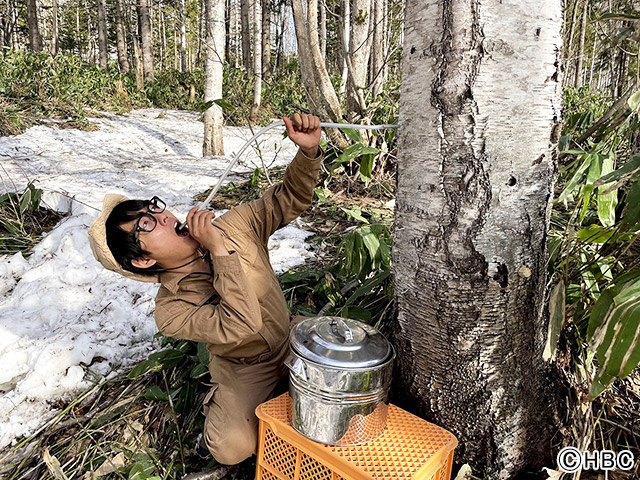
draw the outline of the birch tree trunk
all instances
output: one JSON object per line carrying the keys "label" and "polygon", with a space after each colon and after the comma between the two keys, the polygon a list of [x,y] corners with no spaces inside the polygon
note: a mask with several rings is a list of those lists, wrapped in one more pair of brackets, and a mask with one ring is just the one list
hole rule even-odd
{"label": "birch tree trunk", "polygon": [[43,47],[42,39],[39,28],[38,21],[38,16],[37,9],[36,0],[27,0],[28,27],[29,29],[29,45],[31,50],[36,51],[42,51]]}
{"label": "birch tree trunk", "polygon": [[118,59],[120,71],[124,74],[128,73],[130,68],[128,59],[127,46],[125,32],[123,0],[116,0],[116,24],[117,46]]}
{"label": "birch tree trunk", "polygon": [[563,78],[564,86],[566,86],[567,82],[570,77],[569,73],[571,66],[573,63],[572,52],[573,40],[577,15],[578,7],[580,0],[574,0],[571,19],[569,27],[568,39],[567,44],[565,48],[563,48],[564,55],[563,56],[564,61],[563,63],[567,69]]}
{"label": "birch tree trunk", "polygon": [[57,54],[59,49],[58,32],[58,0],[52,0],[52,40],[51,51],[53,55]]}
{"label": "birch tree trunk", "polygon": [[180,33],[180,71],[184,73],[188,71],[187,62],[187,51],[186,47],[187,43],[186,35],[185,12],[185,0],[179,0],[179,11]]}
{"label": "birch tree trunk", "polygon": [[262,8],[261,17],[262,21],[261,30],[261,38],[262,42],[261,46],[262,60],[261,71],[263,80],[269,80],[271,73],[271,9],[270,0],[261,0]]}
{"label": "birch tree trunk", "polygon": [[394,336],[397,355],[393,401],[453,432],[460,442],[455,460],[470,463],[483,479],[513,479],[521,471],[553,465],[551,438],[562,416],[555,365],[542,362],[548,323],[545,313],[546,277],[546,243],[557,161],[555,151],[560,113],[559,62],[562,11],[558,0],[523,0],[508,3],[460,0],[407,0],[399,119],[398,176],[393,249],[394,287],[397,309]]}
{"label": "birch tree trunk", "polygon": [[102,68],[106,69],[108,65],[108,52],[107,35],[106,12],[105,0],[97,0],[98,22],[98,35],[99,57],[99,64]]}
{"label": "birch tree trunk", "polygon": [[258,112],[261,103],[262,81],[262,38],[261,31],[262,27],[261,10],[262,9],[260,0],[253,0],[253,17],[254,21],[253,52],[254,92],[253,97],[253,101],[250,113],[250,121],[254,123],[258,122]]}
{"label": "birch tree trunk", "polygon": [[371,0],[352,0],[351,25],[351,35],[349,45],[349,57],[346,61],[351,61],[352,67],[349,68],[349,76],[347,82],[347,107],[348,115],[354,122],[366,115],[366,105],[363,104],[364,92],[368,76],[368,62],[370,53],[371,37]]}
{"label": "birch tree trunk", "polygon": [[385,13],[385,0],[375,0],[372,5],[373,35],[373,40],[371,49],[370,60],[369,81],[373,99],[383,91],[385,56],[384,47]]}
{"label": "birch tree trunk", "polygon": [[583,83],[583,62],[585,46],[586,28],[587,23],[588,1],[584,0],[583,5],[581,24],[580,36],[579,49],[577,55],[575,76],[574,79],[574,87],[579,88]]}
{"label": "birch tree trunk", "polygon": [[[224,23],[218,20],[224,18],[225,0],[205,0],[206,59],[205,68],[205,86],[204,101],[206,102],[222,98],[223,72],[223,65],[225,42],[225,30]],[[222,109],[216,103],[204,112],[204,133],[203,156],[224,155],[222,130],[223,122]]]}
{"label": "birch tree trunk", "polygon": [[248,72],[251,72],[252,67],[251,50],[251,32],[249,15],[250,17],[250,0],[240,0],[240,5],[241,9],[240,13],[241,21],[241,30],[242,52],[243,65]]}
{"label": "birch tree trunk", "polygon": [[154,78],[153,43],[152,31],[151,28],[149,10],[149,0],[138,0],[137,8],[138,12],[138,20],[143,69],[144,75],[144,81],[152,81]]}
{"label": "birch tree trunk", "polygon": [[319,28],[320,32],[320,47],[321,55],[326,65],[326,56],[327,34],[327,17],[326,6],[324,1],[319,3],[320,15],[320,24]]}

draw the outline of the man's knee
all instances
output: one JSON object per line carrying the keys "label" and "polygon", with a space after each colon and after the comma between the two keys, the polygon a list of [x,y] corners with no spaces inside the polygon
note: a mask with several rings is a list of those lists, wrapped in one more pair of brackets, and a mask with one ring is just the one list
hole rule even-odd
{"label": "man's knee", "polygon": [[256,453],[257,443],[257,429],[248,422],[246,425],[239,424],[225,427],[223,431],[218,432],[213,426],[205,425],[204,441],[206,446],[216,461],[222,464],[231,465],[237,464]]}

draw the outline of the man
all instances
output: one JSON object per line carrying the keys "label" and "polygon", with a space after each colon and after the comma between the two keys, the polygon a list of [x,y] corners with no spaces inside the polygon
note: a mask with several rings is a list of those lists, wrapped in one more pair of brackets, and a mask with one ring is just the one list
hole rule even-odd
{"label": "man", "polygon": [[299,146],[299,151],[285,172],[283,181],[270,188],[260,199],[236,207],[215,220],[212,212],[193,208],[187,215],[188,234],[183,235],[176,230],[178,219],[165,209],[165,204],[157,196],[150,200],[130,200],[120,195],[106,195],[101,213],[89,230],[90,244],[95,257],[104,267],[134,279],[161,283],[156,299],[155,320],[159,330],[167,336],[205,342],[210,355],[209,368],[213,385],[204,401],[205,420],[204,443],[215,459],[221,464],[236,464],[255,453],[257,448],[257,420],[254,411],[257,406],[270,398],[277,383],[287,372],[283,362],[288,352],[288,335],[292,317],[269,260],[267,244],[270,235],[293,220],[310,205],[323,158],[318,145],[321,133],[318,117],[296,114],[290,118],[283,118],[290,139]]}

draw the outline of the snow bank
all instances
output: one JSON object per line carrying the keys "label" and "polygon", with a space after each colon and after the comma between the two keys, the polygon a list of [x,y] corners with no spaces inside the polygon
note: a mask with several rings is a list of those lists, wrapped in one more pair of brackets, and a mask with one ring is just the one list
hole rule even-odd
{"label": "snow bank", "polygon": [[[43,203],[70,215],[44,237],[26,261],[21,254],[0,257],[0,378],[0,449],[10,445],[17,437],[30,434],[56,413],[51,402],[68,400],[95,381],[137,362],[158,346],[152,341],[156,330],[153,318],[154,299],[158,286],[129,280],[102,268],[92,257],[86,231],[96,217],[106,192],[122,193],[132,198],[149,198],[156,194],[167,202],[168,208],[182,220],[193,204],[192,195],[209,189],[227,165],[228,158],[201,158],[203,125],[192,111],[135,110],[126,116],[109,115],[94,121],[100,129],[93,132],[37,126],[16,137],[0,137],[0,193],[4,188],[21,190],[30,180],[44,190]],[[271,262],[277,274],[302,263],[311,255],[304,240],[310,233],[290,224],[270,238]],[[286,165],[295,153],[295,146],[275,131],[259,139],[266,165]],[[251,135],[246,128],[225,128],[225,152],[234,153]],[[258,155],[251,151],[227,179],[233,180],[261,165]]]}

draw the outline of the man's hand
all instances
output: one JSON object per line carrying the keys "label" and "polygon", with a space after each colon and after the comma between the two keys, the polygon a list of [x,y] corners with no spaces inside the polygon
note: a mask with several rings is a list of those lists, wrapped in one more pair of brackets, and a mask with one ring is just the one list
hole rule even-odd
{"label": "man's hand", "polygon": [[187,215],[186,221],[189,228],[189,234],[214,256],[224,256],[229,254],[224,245],[224,240],[218,229],[213,226],[212,221],[215,217],[214,213],[208,210],[203,210],[197,211],[197,207],[193,207]]}
{"label": "man's hand", "polygon": [[305,155],[310,158],[316,158],[321,134],[320,122],[317,116],[296,113],[289,118],[284,116],[283,118],[289,138],[300,147]]}

